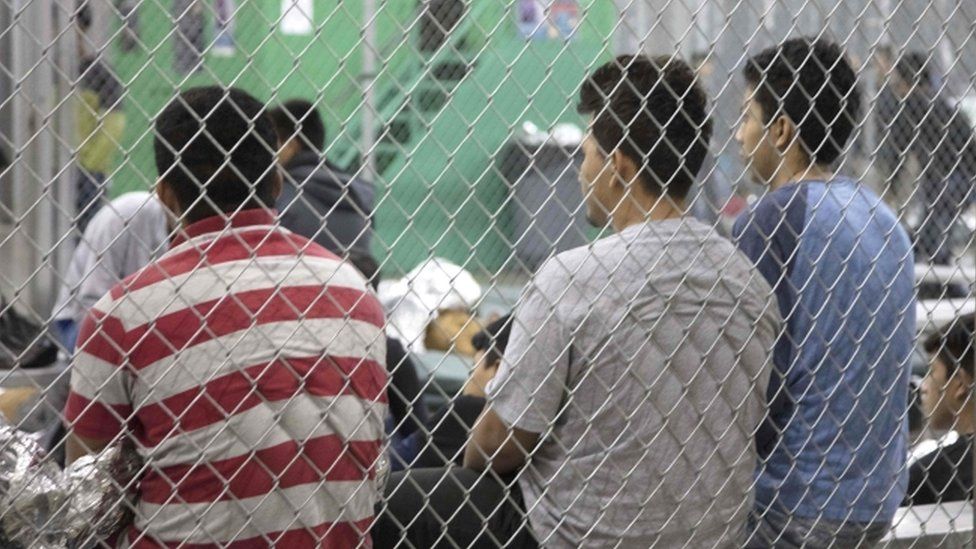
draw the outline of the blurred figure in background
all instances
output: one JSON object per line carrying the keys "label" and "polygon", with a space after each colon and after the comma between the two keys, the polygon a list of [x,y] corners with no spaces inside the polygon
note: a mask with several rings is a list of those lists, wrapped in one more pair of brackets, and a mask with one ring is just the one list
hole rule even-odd
{"label": "blurred figure in background", "polygon": [[279,163],[284,169],[284,186],[276,205],[282,226],[313,241],[340,256],[352,251],[369,255],[372,233],[371,217],[374,195],[372,184],[360,178],[343,172],[323,158],[326,140],[326,129],[322,119],[312,102],[294,98],[269,112],[280,139]]}
{"label": "blurred figure in background", "polygon": [[475,350],[474,367],[460,394],[440,409],[426,422],[425,430],[412,435],[412,442],[418,450],[412,466],[418,468],[447,466],[452,463],[460,466],[463,456],[463,449],[469,438],[470,432],[487,401],[486,391],[489,383],[496,375],[506,348],[511,331],[511,315],[509,314],[490,323],[472,338],[472,344]]}
{"label": "blurred figure in background", "polygon": [[893,135],[896,129],[904,132],[904,128],[894,128],[893,123],[900,109],[900,101],[894,89],[897,78],[894,73],[895,54],[892,45],[880,45],[875,51],[873,62],[877,87],[877,97],[875,105],[875,123],[876,137],[878,144],[877,151],[873,159],[876,167],[885,181],[882,185],[882,192],[891,191],[897,196],[901,190],[898,176],[902,170],[896,143],[907,142],[911,137]]}
{"label": "blurred figure in background", "polygon": [[918,162],[920,173],[913,199],[921,205],[921,216],[915,228],[915,256],[921,261],[944,265],[951,263],[953,256],[952,231],[962,213],[973,201],[976,176],[976,148],[971,121],[951,103],[941,90],[933,64],[926,52],[909,52],[895,63],[892,89],[899,101],[899,108],[891,123],[887,141],[892,149],[888,154],[897,158],[912,157]]}
{"label": "blurred figure in background", "polygon": [[110,186],[109,177],[126,125],[126,117],[122,108],[125,88],[99,53],[90,51],[92,46],[88,32],[92,24],[91,8],[85,2],[80,4],[76,13],[76,22],[78,30],[79,79],[77,87],[78,99],[75,131],[77,146],[77,157],[78,175],[76,193],[76,223],[79,233],[83,233],[91,219],[101,206]]}
{"label": "blurred figure in background", "polygon": [[73,351],[78,327],[93,305],[121,280],[145,266],[167,250],[169,229],[175,224],[154,192],[131,192],[117,198],[96,213],[85,230],[62,283],[53,313],[55,335],[66,351]]}
{"label": "blurred figure in background", "polygon": [[929,371],[922,384],[922,403],[929,420],[929,428],[946,434],[932,444],[921,443],[910,459],[910,482],[905,504],[919,505],[971,499],[973,484],[973,434],[976,428],[972,395],[976,357],[974,337],[976,333],[976,315],[970,314],[958,318],[938,333],[932,335],[925,343],[924,348],[931,358]]}

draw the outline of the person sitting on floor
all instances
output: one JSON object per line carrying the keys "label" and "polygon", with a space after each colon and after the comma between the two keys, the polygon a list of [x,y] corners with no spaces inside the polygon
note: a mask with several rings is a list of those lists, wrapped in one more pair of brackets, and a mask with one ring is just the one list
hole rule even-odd
{"label": "person sitting on floor", "polygon": [[924,347],[931,357],[930,368],[922,386],[922,403],[929,420],[929,427],[940,432],[949,431],[935,444],[920,444],[910,459],[910,478],[905,505],[917,505],[966,500],[971,497],[973,485],[973,434],[976,429],[974,418],[974,406],[971,394],[974,381],[976,315],[970,314],[956,319],[948,327],[926,339]]}
{"label": "person sitting on floor", "polygon": [[413,447],[418,448],[416,459],[412,463],[412,467],[443,467],[452,463],[460,465],[463,457],[463,450],[468,440],[470,431],[484,408],[486,401],[486,388],[497,372],[511,332],[511,315],[509,314],[492,322],[472,338],[472,344],[475,350],[475,366],[461,393],[440,409],[426,422],[425,429],[412,435],[409,441]]}

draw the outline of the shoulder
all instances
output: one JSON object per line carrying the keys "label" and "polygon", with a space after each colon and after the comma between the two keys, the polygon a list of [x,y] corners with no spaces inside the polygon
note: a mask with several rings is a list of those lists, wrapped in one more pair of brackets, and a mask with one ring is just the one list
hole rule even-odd
{"label": "shoulder", "polygon": [[757,232],[762,236],[769,236],[785,227],[799,229],[803,227],[806,214],[807,197],[811,183],[804,183],[791,185],[769,192],[753,204],[736,220],[733,231],[733,236],[738,237],[748,232]]}
{"label": "shoulder", "polygon": [[562,291],[570,286],[580,284],[593,275],[594,268],[601,263],[601,257],[605,256],[607,251],[606,240],[616,238],[615,235],[599,241],[562,252],[552,257],[543,263],[533,277],[533,284],[540,289],[551,291]]}
{"label": "shoulder", "polygon": [[107,235],[112,235],[116,236],[121,233],[128,223],[142,212],[149,210],[147,204],[151,198],[150,193],[140,192],[125,194],[102,207],[94,215],[85,231],[84,238],[90,243],[92,238]]}

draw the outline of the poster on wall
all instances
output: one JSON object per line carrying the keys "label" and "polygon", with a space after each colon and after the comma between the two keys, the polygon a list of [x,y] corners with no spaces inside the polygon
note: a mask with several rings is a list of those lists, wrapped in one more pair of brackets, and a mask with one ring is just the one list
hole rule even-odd
{"label": "poster on wall", "polygon": [[282,0],[281,7],[282,14],[280,22],[280,29],[283,34],[288,35],[310,35],[313,31],[313,0]]}
{"label": "poster on wall", "polygon": [[579,0],[519,0],[516,4],[516,22],[520,35],[524,38],[535,40],[563,40],[572,38],[579,24]]}
{"label": "poster on wall", "polygon": [[224,57],[232,56],[235,52],[235,44],[234,39],[236,6],[234,0],[214,0],[214,43],[212,51],[214,55]]}

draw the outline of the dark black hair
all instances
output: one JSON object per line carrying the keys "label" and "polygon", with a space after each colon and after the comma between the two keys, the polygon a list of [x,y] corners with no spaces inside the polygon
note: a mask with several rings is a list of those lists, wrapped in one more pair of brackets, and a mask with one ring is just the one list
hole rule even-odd
{"label": "dark black hair", "polygon": [[954,319],[950,324],[928,338],[924,344],[925,351],[931,355],[936,355],[946,365],[950,376],[956,369],[961,368],[973,378],[976,367],[976,353],[974,337],[976,337],[976,314],[969,314]]}
{"label": "dark black hair", "polygon": [[270,114],[273,121],[281,143],[283,144],[293,138],[297,138],[296,142],[304,150],[320,153],[324,151],[326,138],[325,126],[320,115],[312,103],[303,99],[292,99],[271,110]]}
{"label": "dark black hair", "polygon": [[768,122],[781,115],[787,116],[798,128],[799,137],[813,163],[827,165],[838,158],[850,139],[859,119],[861,103],[856,74],[839,46],[829,41],[820,39],[796,38],[767,49],[748,60],[744,68],[745,79],[755,92],[754,99],[762,109],[764,121]]}
{"label": "dark black hair", "polygon": [[624,55],[597,68],[582,84],[577,111],[592,116],[591,134],[605,152],[619,150],[637,165],[639,172],[638,177],[647,190],[658,196],[668,195],[681,200],[686,196],[705,159],[712,132],[712,124],[708,115],[707,96],[697,82],[696,73],[684,62],[674,57],[654,57]]}
{"label": "dark black hair", "polygon": [[347,260],[363,275],[374,290],[378,290],[378,287],[381,280],[379,265],[375,258],[369,253],[354,249],[351,249],[347,256]]}
{"label": "dark black hair", "polygon": [[901,81],[910,86],[927,86],[931,84],[932,78],[931,64],[926,53],[918,51],[913,51],[907,53],[899,58],[895,64],[895,73]]}
{"label": "dark black hair", "polygon": [[505,351],[510,336],[512,323],[512,315],[510,313],[491,323],[472,337],[472,345],[476,351],[486,352],[486,361],[490,364],[501,359]]}
{"label": "dark black hair", "polygon": [[183,92],[160,113],[155,123],[154,154],[158,173],[172,188],[185,213],[186,220],[190,222],[223,212],[231,212],[242,207],[271,207],[275,201],[275,186],[279,177],[275,157],[277,135],[262,103],[244,91],[211,86],[195,88]]}

